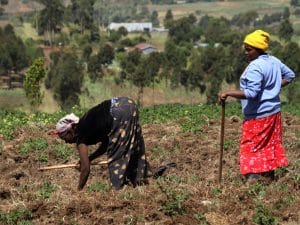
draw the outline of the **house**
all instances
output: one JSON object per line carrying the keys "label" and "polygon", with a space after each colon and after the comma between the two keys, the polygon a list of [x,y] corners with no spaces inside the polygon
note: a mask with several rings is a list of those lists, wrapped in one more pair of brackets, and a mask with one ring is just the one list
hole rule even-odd
{"label": "house", "polygon": [[153,52],[157,52],[157,48],[154,46],[150,44],[146,43],[140,43],[136,45],[135,44],[134,49],[137,49],[143,53],[141,54],[149,54]]}
{"label": "house", "polygon": [[123,27],[129,32],[141,31],[142,32],[151,32],[152,30],[152,23],[110,23],[108,29],[111,30],[117,30],[121,27]]}

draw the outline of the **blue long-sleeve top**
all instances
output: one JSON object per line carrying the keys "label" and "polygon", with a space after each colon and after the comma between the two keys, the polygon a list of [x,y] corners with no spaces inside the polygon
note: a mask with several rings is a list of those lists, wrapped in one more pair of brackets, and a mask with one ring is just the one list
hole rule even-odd
{"label": "blue long-sleeve top", "polygon": [[265,55],[260,55],[256,60],[251,61],[243,73],[240,78],[240,88],[244,93],[247,98],[241,100],[244,119],[263,118],[274,114],[280,111],[280,94],[282,78],[288,82],[291,82],[295,77],[295,73],[287,66],[283,63],[277,58],[267,54],[263,54]]}

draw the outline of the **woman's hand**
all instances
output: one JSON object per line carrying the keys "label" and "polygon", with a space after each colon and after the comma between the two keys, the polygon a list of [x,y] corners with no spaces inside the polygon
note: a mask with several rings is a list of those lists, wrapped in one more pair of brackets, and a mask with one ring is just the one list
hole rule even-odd
{"label": "woman's hand", "polygon": [[79,160],[76,165],[75,167],[76,171],[77,169],[80,173],[81,169],[81,164],[80,160]]}
{"label": "woman's hand", "polygon": [[219,103],[225,102],[228,96],[226,92],[222,92],[224,93],[221,93],[218,95]]}

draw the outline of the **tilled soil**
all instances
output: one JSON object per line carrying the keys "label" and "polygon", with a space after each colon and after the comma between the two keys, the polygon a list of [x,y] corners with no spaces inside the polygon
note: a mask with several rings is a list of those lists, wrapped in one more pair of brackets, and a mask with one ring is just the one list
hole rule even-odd
{"label": "tilled soil", "polygon": [[[149,179],[149,184],[136,187],[126,186],[121,190],[117,191],[110,187],[106,165],[92,166],[90,177],[83,191],[76,191],[79,172],[72,168],[58,169],[43,171],[38,170],[43,166],[77,162],[77,155],[74,145],[67,146],[74,149],[74,154],[66,160],[61,159],[53,154],[53,145],[59,143],[65,145],[62,141],[55,137],[47,135],[48,127],[37,127],[33,125],[18,129],[11,141],[1,137],[0,166],[1,175],[0,180],[0,211],[3,215],[21,208],[30,210],[31,215],[23,216],[23,220],[29,219],[33,224],[80,224],[84,225],[101,224],[143,224],[152,225],[161,224],[165,225],[182,224],[192,225],[197,224],[223,225],[274,224],[276,219],[280,224],[291,225],[300,224],[300,150],[299,134],[300,130],[300,120],[284,113],[283,118],[283,141],[290,163],[287,168],[276,171],[276,182],[265,180],[253,185],[246,184],[239,174],[238,157],[241,119],[237,117],[226,118],[225,129],[222,182],[218,183],[220,140],[220,121],[208,121],[200,133],[195,134],[183,132],[177,120],[163,124],[151,124],[143,125],[143,130],[148,160],[153,168],[169,162],[176,162],[178,167],[168,170],[164,176],[157,179]],[[46,150],[48,161],[43,163],[37,160],[38,151],[31,151],[26,154],[21,154],[18,150],[26,141],[34,138],[42,138],[47,140],[48,146]],[[105,155],[98,160],[106,160]],[[50,184],[54,189],[50,191],[51,187],[44,184]]]}

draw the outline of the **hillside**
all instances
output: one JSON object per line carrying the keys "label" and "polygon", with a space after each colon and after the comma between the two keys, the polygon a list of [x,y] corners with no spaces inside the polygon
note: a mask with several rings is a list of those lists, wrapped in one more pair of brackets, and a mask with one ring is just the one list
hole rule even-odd
{"label": "hillside", "polygon": [[[223,178],[220,186],[217,181],[219,164],[219,143],[220,123],[219,118],[219,106],[212,111],[201,105],[187,108],[178,106],[165,109],[158,107],[154,112],[147,110],[142,111],[143,130],[148,160],[154,168],[166,162],[176,162],[178,167],[168,171],[166,175],[156,180],[150,179],[148,185],[135,188],[128,186],[118,192],[109,185],[106,165],[93,166],[87,185],[81,193],[76,190],[79,172],[74,169],[67,169],[39,171],[39,168],[48,165],[64,164],[76,162],[78,158],[73,146],[65,144],[60,140],[45,133],[54,126],[51,117],[39,116],[39,123],[30,123],[24,126],[18,126],[11,139],[2,136],[0,140],[2,144],[0,155],[0,170],[2,175],[0,179],[0,224],[6,224],[60,224],[73,224],[88,225],[95,224],[176,225],[182,224],[187,225],[197,224],[206,225],[251,225],[258,224],[271,225],[275,224],[288,225],[295,225],[300,224],[300,164],[299,157],[300,147],[299,136],[300,118],[287,113],[283,113],[284,142],[290,163],[287,169],[276,170],[277,182],[263,181],[252,186],[244,183],[239,174],[238,163],[238,149],[241,121],[239,117],[233,114],[233,109],[229,104],[226,113],[224,155],[223,162]],[[170,116],[177,115],[176,119],[161,120],[163,116]],[[49,121],[47,126],[42,126],[42,121]],[[23,116],[13,122],[22,121]],[[100,160],[107,159],[103,156]]]}

